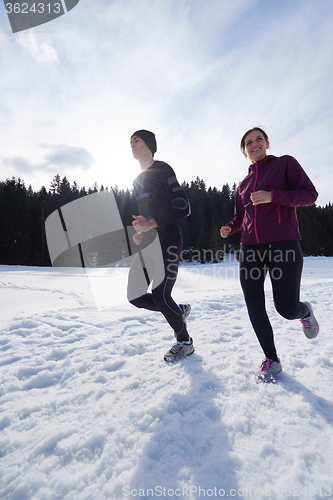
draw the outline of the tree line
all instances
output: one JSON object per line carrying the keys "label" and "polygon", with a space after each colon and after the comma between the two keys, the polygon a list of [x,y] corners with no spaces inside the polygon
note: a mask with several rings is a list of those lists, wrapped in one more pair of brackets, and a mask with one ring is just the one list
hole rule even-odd
{"label": "tree line", "polygon": [[[24,181],[15,177],[0,182],[0,264],[7,265],[51,266],[45,234],[45,221],[52,212],[66,204],[79,198],[108,189],[113,190],[124,226],[130,226],[132,222],[132,214],[137,214],[137,203],[130,189],[120,190],[117,186],[109,188],[95,184],[92,188],[79,187],[75,181],[72,185],[67,178],[56,175],[52,180],[48,190],[43,186],[38,192],[34,192],[31,187],[26,188]],[[224,240],[219,235],[220,227],[233,218],[236,184],[231,187],[226,183],[221,189],[207,187],[204,181],[198,177],[189,183],[184,182],[182,186],[191,203],[191,215],[180,222],[184,238],[184,250],[181,257],[186,261],[215,262],[222,261],[224,252],[232,252],[239,250],[240,236],[239,232]],[[302,238],[301,245],[304,255],[325,256],[333,256],[333,206],[330,202],[325,207],[315,206],[298,208],[297,211]]]}

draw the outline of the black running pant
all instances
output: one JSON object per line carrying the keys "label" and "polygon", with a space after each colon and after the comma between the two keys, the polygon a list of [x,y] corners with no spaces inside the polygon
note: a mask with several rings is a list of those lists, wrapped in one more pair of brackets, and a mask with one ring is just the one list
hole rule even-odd
{"label": "black running pant", "polygon": [[267,272],[269,273],[272,285],[275,308],[280,315],[289,320],[304,318],[310,313],[307,306],[299,300],[300,294],[300,285],[303,262],[302,252],[298,241],[282,241],[276,242],[241,246],[240,257],[240,279],[251,323],[266,357],[275,361],[278,359],[274,342],[273,331],[265,307],[264,283]]}
{"label": "black running pant", "polygon": [[[178,272],[178,267],[183,244],[183,241],[181,229],[176,225],[170,225],[158,233],[163,256],[164,276],[163,281],[158,286],[154,286],[154,273],[157,277],[159,269],[151,272],[155,265],[161,265],[153,262],[154,256],[149,257],[150,262],[145,262],[139,252],[134,259],[129,273],[128,284],[128,296],[130,303],[139,308],[144,308],[148,310],[161,312],[173,330],[177,340],[186,341],[189,337],[185,324],[183,320],[181,311],[178,306],[171,297],[172,290],[177,278]],[[142,272],[142,268],[144,268],[146,280],[140,280],[140,285],[141,289],[140,293],[136,293],[137,298],[131,299],[131,291],[135,286],[137,290],[138,278]],[[152,281],[152,292],[148,294],[148,287]],[[147,274],[146,268],[151,271]]]}

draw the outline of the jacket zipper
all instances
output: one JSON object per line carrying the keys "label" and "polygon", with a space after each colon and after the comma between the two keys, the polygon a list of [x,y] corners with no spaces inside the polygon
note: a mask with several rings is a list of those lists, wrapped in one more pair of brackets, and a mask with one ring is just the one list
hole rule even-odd
{"label": "jacket zipper", "polygon": [[[257,205],[253,208],[255,209],[254,216],[254,229],[257,243],[259,243],[259,239],[257,229]],[[256,175],[254,183],[253,191],[254,193],[256,189],[256,185],[258,177],[258,163],[255,164],[256,171]]]}

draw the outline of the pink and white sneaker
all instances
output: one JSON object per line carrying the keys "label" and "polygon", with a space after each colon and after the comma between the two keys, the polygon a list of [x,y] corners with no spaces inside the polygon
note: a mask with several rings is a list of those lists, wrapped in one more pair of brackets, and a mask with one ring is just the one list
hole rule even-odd
{"label": "pink and white sneaker", "polygon": [[302,324],[303,330],[304,333],[307,338],[312,339],[316,338],[319,332],[319,325],[314,315],[312,307],[310,303],[306,302],[304,302],[308,307],[310,311],[310,316],[299,320]]}
{"label": "pink and white sneaker", "polygon": [[282,372],[282,366],[280,362],[276,362],[270,359],[266,358],[262,361],[262,363],[260,369],[256,372],[255,377],[256,382],[259,383],[264,382],[262,383],[267,383],[274,382],[276,375],[277,375]]}

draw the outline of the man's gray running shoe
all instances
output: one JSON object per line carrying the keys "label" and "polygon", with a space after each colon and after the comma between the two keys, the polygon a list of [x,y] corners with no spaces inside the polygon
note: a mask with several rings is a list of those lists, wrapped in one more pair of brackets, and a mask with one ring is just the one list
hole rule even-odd
{"label": "man's gray running shoe", "polygon": [[173,362],[178,361],[189,355],[191,355],[194,351],[193,340],[194,339],[190,338],[189,341],[178,341],[172,346],[170,350],[166,352],[164,356],[164,360],[168,362]]}
{"label": "man's gray running shoe", "polygon": [[181,311],[184,323],[186,324],[186,319],[189,315],[191,311],[191,306],[188,304],[180,304],[178,305]]}
{"label": "man's gray running shoe", "polygon": [[264,383],[268,383],[273,382],[277,374],[278,374],[283,371],[282,370],[282,366],[280,362],[275,362],[271,359],[265,358],[262,362],[259,372],[258,370],[255,375],[255,379],[257,383],[263,382]]}
{"label": "man's gray running shoe", "polygon": [[306,302],[304,302],[308,307],[310,311],[310,315],[306,318],[300,319],[301,324],[302,322],[303,331],[306,337],[310,339],[312,339],[316,338],[319,332],[319,325],[314,315],[312,307],[310,303]]}

